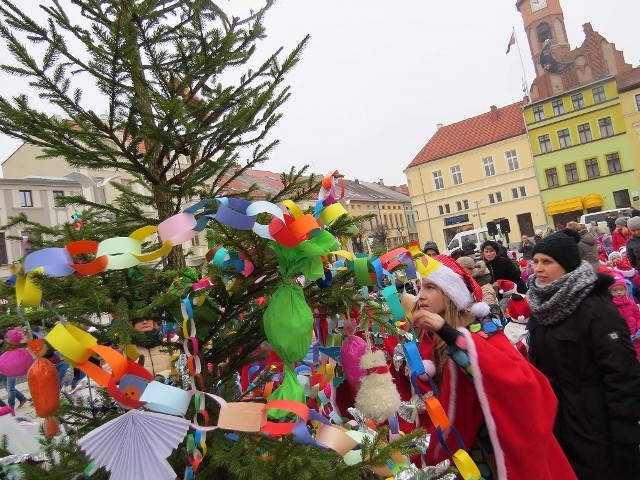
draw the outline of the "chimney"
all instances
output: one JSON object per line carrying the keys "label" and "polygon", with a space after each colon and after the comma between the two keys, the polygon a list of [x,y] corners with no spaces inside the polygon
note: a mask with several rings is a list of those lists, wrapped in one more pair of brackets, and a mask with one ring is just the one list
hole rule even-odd
{"label": "chimney", "polygon": [[438,131],[440,129],[444,126],[443,125],[442,123],[438,123],[436,126]]}
{"label": "chimney", "polygon": [[360,180],[356,179],[354,181],[355,184],[359,185],[359,181]]}
{"label": "chimney", "polygon": [[380,186],[384,186],[384,182],[382,178],[381,178],[378,183]]}
{"label": "chimney", "polygon": [[499,113],[497,108],[495,105],[491,105],[490,110],[491,116],[491,120],[493,121],[497,121],[499,117]]}

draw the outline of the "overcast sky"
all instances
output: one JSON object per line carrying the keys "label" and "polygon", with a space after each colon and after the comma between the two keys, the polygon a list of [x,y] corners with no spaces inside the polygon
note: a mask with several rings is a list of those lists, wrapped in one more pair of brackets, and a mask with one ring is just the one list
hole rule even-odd
{"label": "overcast sky", "polygon": [[[491,105],[502,106],[519,101],[523,95],[521,81],[523,73],[517,47],[505,54],[513,26],[518,38],[528,84],[533,80],[533,67],[520,16],[515,7],[515,0],[315,0],[278,0],[266,15],[267,38],[257,53],[264,56],[281,46],[290,51],[307,33],[312,37],[298,66],[285,80],[292,88],[292,96],[281,111],[285,114],[273,133],[282,142],[262,168],[277,171],[288,170],[291,165],[309,164],[313,172],[324,173],[337,169],[352,179],[375,181],[383,178],[387,184],[407,183],[403,170],[435,132],[437,123],[448,124],[486,112]],[[640,62],[640,37],[637,33],[640,9],[636,0],[561,0],[571,48],[581,45],[584,38],[581,25],[590,21],[593,28],[624,52],[626,61],[636,67]],[[239,13],[263,4],[265,0],[222,0],[220,4]],[[20,143],[9,138],[0,136],[0,159],[4,160]],[[5,95],[21,92],[19,84],[1,77]],[[0,44],[0,61],[7,62],[6,46]]]}

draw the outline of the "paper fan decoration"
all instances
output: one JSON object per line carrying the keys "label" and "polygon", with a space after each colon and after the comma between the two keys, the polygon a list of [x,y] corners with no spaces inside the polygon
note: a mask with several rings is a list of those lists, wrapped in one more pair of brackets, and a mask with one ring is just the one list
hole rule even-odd
{"label": "paper fan decoration", "polygon": [[88,456],[95,460],[97,466],[104,467],[111,472],[110,480],[175,480],[176,474],[166,460],[172,451],[185,437],[189,428],[189,422],[183,418],[156,413],[137,410],[130,410],[125,414],[95,429],[80,439],[78,443]]}

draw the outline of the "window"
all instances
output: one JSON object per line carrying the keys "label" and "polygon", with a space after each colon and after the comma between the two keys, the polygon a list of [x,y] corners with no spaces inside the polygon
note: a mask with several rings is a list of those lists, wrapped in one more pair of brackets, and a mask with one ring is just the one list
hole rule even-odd
{"label": "window", "polygon": [[536,31],[539,43],[542,44],[551,39],[552,38],[551,31],[549,24],[545,22],[541,22],[536,28]]}
{"label": "window", "polygon": [[618,153],[612,153],[606,155],[607,167],[610,174],[618,173],[622,171],[620,159]]}
{"label": "window", "polygon": [[600,176],[599,166],[597,160],[598,159],[593,158],[585,160],[585,164],[587,171],[587,175],[589,179],[596,178]]}
{"label": "window", "polygon": [[442,176],[442,172],[439,170],[433,172],[434,185],[436,190],[443,189],[444,185]]}
{"label": "window", "polygon": [[552,151],[551,143],[549,134],[545,134],[538,137],[540,149],[541,153],[547,153]]}
{"label": "window", "polygon": [[461,211],[463,209],[462,206],[462,202],[460,201],[456,201],[456,205],[457,211]]}
{"label": "window", "polygon": [[60,207],[62,206],[59,201],[61,197],[65,196],[64,195],[64,191],[59,191],[55,190],[51,193],[53,193],[54,205],[56,207]]}
{"label": "window", "polygon": [[518,170],[519,168],[518,159],[517,155],[516,150],[510,150],[505,153],[505,155],[507,160],[508,170],[511,171]]}
{"label": "window", "polygon": [[464,200],[463,202],[463,206],[465,210],[468,210],[469,209],[469,205],[468,200]]}
{"label": "window", "polygon": [[544,109],[542,105],[538,105],[538,106],[533,107],[534,121],[539,121],[544,120],[545,116],[544,113]]}
{"label": "window", "polygon": [[445,205],[440,205],[438,206],[439,214],[442,215],[450,213],[450,209],[449,204],[443,204]]}
{"label": "window", "polygon": [[439,205],[438,207],[439,215],[443,215],[444,213],[444,209],[442,205]]}
{"label": "window", "polygon": [[585,104],[582,92],[571,96],[573,108],[574,110],[578,110],[585,107]]}
{"label": "window", "polygon": [[560,99],[552,102],[552,107],[554,116],[561,115],[565,113],[564,105],[562,99]]}
{"label": "window", "polygon": [[461,171],[459,165],[457,165],[451,167],[452,180],[454,185],[459,185],[463,183]]}
{"label": "window", "polygon": [[489,193],[488,195],[490,205],[491,204],[502,202],[502,199],[501,192],[497,192],[493,193]]}
{"label": "window", "polygon": [[569,129],[563,129],[559,131],[558,132],[558,139],[560,147],[561,148],[566,148],[571,146],[572,145],[571,140]]}
{"label": "window", "polygon": [[605,101],[606,101],[606,95],[605,91],[604,86],[597,86],[599,87],[594,87],[592,90],[595,105],[596,104],[601,103]]}
{"label": "window", "polygon": [[512,197],[512,199],[516,199],[524,197],[526,197],[526,190],[524,186],[519,186],[521,187],[516,187],[511,189]]}
{"label": "window", "polygon": [[23,207],[33,207],[33,203],[32,192],[31,190],[21,190],[19,191],[20,199],[20,206]]}
{"label": "window", "polygon": [[586,143],[592,140],[592,136],[589,123],[584,123],[586,124],[580,124],[577,128],[578,130],[580,143]]}
{"label": "window", "polygon": [[495,170],[492,156],[487,156],[489,157],[482,158],[483,168],[484,166],[484,172],[486,177],[495,176]]}
{"label": "window", "polygon": [[550,188],[558,186],[559,184],[558,176],[556,168],[549,168],[551,169],[546,169],[545,172],[546,177],[548,186]]}
{"label": "window", "polygon": [[578,182],[579,180],[576,163],[565,164],[565,170],[566,174],[567,182],[570,183]]}
{"label": "window", "polygon": [[636,94],[635,97],[635,101],[636,109],[639,113],[640,111],[640,94]]}
{"label": "window", "polygon": [[626,190],[615,191],[613,192],[614,200],[616,208],[620,208],[631,207],[631,203],[629,193],[629,191],[625,189]]}
{"label": "window", "polygon": [[447,214],[450,213],[450,209],[449,204],[446,204],[444,205],[445,211]]}
{"label": "window", "polygon": [[600,134],[602,138],[604,138],[609,137],[614,135],[613,125],[612,124],[611,117],[605,117],[607,118],[600,119],[599,118],[598,123],[600,130]]}

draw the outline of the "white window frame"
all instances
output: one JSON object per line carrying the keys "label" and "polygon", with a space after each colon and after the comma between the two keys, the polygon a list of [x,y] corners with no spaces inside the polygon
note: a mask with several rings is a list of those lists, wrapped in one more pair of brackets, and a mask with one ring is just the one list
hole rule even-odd
{"label": "white window frame", "polygon": [[461,170],[460,165],[457,165],[450,167],[450,169],[452,177],[452,182],[454,186],[461,185],[463,182]]}
{"label": "white window frame", "polygon": [[437,170],[437,171],[432,172],[432,174],[434,182],[434,186],[435,190],[439,190],[444,188],[444,183],[441,170]]}
{"label": "white window frame", "polygon": [[486,177],[496,176],[495,168],[492,156],[482,157],[482,162],[484,170],[485,176]]}
{"label": "white window frame", "polygon": [[517,152],[515,149],[511,149],[513,150],[506,151],[505,154],[507,165],[508,170],[511,171],[519,170],[519,164]]}

